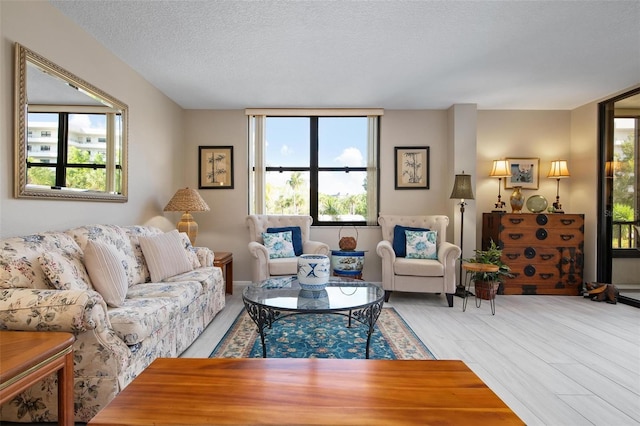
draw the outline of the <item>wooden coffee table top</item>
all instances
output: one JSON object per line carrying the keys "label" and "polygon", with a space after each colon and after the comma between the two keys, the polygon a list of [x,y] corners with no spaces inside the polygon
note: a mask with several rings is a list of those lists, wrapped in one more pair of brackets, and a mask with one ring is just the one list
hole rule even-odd
{"label": "wooden coffee table top", "polygon": [[157,359],[92,420],[88,425],[211,424],[346,424],[356,425],[427,424],[520,425],[524,424],[462,361],[401,360],[269,359]]}

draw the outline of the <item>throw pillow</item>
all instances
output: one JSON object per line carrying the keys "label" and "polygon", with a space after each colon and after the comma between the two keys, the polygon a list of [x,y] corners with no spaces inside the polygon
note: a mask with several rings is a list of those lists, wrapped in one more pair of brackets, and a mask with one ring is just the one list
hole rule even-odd
{"label": "throw pillow", "polygon": [[275,233],[282,232],[291,231],[292,235],[292,240],[294,251],[296,256],[300,256],[303,252],[303,246],[301,230],[300,226],[293,226],[290,227],[267,228],[267,233]]}
{"label": "throw pillow", "polygon": [[73,264],[65,257],[59,253],[55,252],[44,252],[38,259],[43,271],[53,287],[59,290],[88,290],[89,287],[83,278],[77,266]]}
{"label": "throw pillow", "polygon": [[269,233],[262,233],[264,244],[268,251],[271,259],[296,257],[292,241],[292,231],[285,231],[287,232]]}
{"label": "throw pillow", "polygon": [[85,265],[93,284],[94,289],[101,294],[107,305],[114,307],[119,307],[123,304],[128,288],[128,282],[124,267],[113,249],[109,245],[102,243],[89,240],[85,248],[84,255]]}
{"label": "throw pillow", "polygon": [[436,245],[437,237],[436,231],[417,231],[405,230],[406,240],[406,258],[413,259],[437,259]]}
{"label": "throw pillow", "polygon": [[195,248],[193,247],[187,234],[183,232],[180,233],[181,240],[185,249],[185,251],[193,269],[201,268],[201,265],[196,252]]}
{"label": "throw pillow", "polygon": [[188,258],[178,231],[174,230],[166,233],[152,236],[139,236],[139,242],[151,275],[151,281],[155,283],[161,282],[166,278],[170,277],[193,270],[192,263]]}
{"label": "throw pillow", "polygon": [[407,227],[399,225],[394,226],[394,233],[392,246],[395,253],[397,257],[406,257],[406,237],[405,232],[406,230],[415,231],[429,231],[429,229],[423,228],[411,227]]}

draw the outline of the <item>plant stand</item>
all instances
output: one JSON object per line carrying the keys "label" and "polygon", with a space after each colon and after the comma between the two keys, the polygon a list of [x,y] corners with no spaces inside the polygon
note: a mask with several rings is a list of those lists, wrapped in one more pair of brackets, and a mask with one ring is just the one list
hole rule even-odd
{"label": "plant stand", "polygon": [[481,305],[482,300],[489,300],[491,308],[492,315],[495,315],[495,296],[498,290],[499,284],[498,282],[491,282],[475,281],[472,278],[473,274],[476,273],[489,272],[487,273],[497,272],[499,268],[497,265],[474,263],[463,263],[462,268],[466,271],[466,275],[465,279],[466,283],[466,295],[463,301],[463,312],[466,311],[466,307],[470,291],[471,282],[474,281],[475,290],[475,298],[476,306],[478,309]]}

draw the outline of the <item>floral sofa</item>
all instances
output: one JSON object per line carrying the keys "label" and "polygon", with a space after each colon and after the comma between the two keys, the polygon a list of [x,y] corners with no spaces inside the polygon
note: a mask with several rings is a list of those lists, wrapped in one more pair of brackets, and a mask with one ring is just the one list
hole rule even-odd
{"label": "floral sofa", "polygon": [[[75,421],[87,422],[155,359],[159,357],[177,357],[192,343],[225,305],[224,286],[221,269],[213,266],[213,252],[206,248],[192,247],[185,235],[179,235],[176,230],[166,234],[157,228],[138,226],[93,225],[80,227],[61,232],[48,232],[0,240],[0,330],[66,331],[75,334],[74,353],[74,391]],[[0,420],[19,422],[48,422],[57,420],[57,376],[53,374],[0,407]],[[100,279],[93,260],[89,269],[89,251],[95,247],[105,248],[104,254],[116,267]],[[177,263],[183,272],[172,276],[158,276],[158,265],[171,271]],[[162,258],[164,237],[176,251],[169,254],[171,261]],[[116,290],[111,282],[123,281],[124,289]],[[153,252],[144,249],[150,245],[159,251]],[[180,239],[176,250],[175,237]]]}

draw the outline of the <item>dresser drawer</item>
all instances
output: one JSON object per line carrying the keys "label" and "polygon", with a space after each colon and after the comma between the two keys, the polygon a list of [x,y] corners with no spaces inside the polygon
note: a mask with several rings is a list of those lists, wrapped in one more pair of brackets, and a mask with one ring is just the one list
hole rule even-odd
{"label": "dresser drawer", "polygon": [[547,214],[505,214],[501,219],[501,226],[502,230],[511,229],[515,229],[523,227],[528,228],[548,227],[561,229],[568,228],[578,229],[583,227],[583,215]]}
{"label": "dresser drawer", "polygon": [[578,246],[583,244],[584,237],[582,232],[578,229],[566,228],[555,229],[550,227],[543,227],[531,228],[524,227],[516,229],[505,229],[501,234],[501,238],[499,242],[501,247],[506,248],[516,246],[538,246],[542,245],[555,247],[570,246]]}

